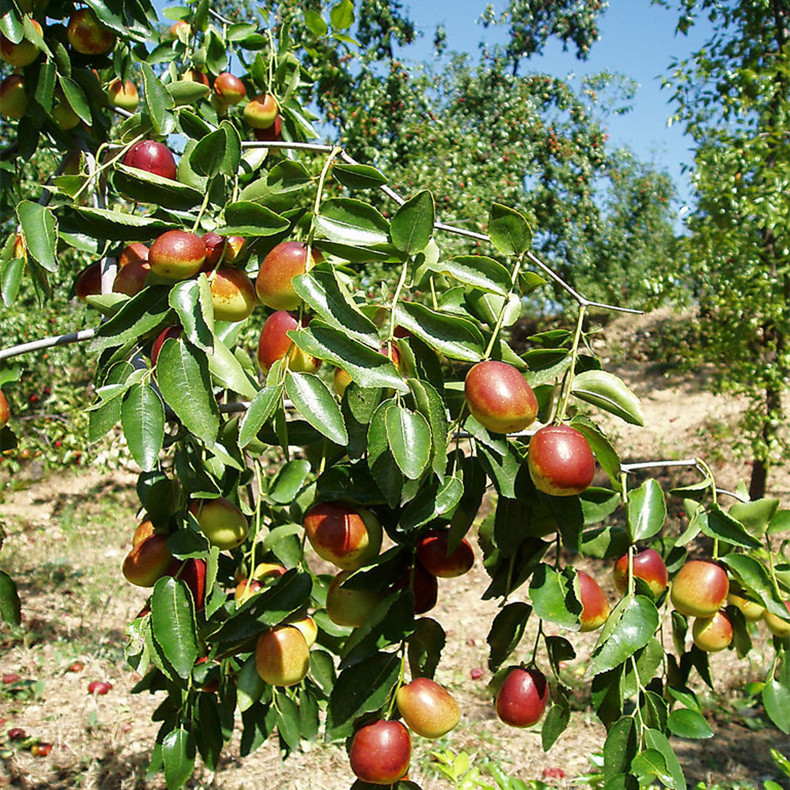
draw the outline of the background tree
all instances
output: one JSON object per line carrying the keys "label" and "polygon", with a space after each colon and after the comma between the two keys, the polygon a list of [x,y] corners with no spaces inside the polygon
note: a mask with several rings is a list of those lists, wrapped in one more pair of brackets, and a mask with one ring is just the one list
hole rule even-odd
{"label": "background tree", "polygon": [[685,244],[682,264],[691,273],[700,310],[701,343],[697,349],[697,358],[714,363],[718,370],[717,385],[746,396],[751,403],[742,424],[754,457],[749,496],[763,497],[769,468],[781,458],[789,443],[783,424],[782,396],[790,379],[790,352],[787,333],[790,328],[790,259],[787,214],[787,185],[790,174],[790,154],[788,48],[790,9],[782,0],[685,0],[677,5],[681,13],[678,29],[683,33],[703,14],[715,28],[712,38],[687,61],[673,65],[671,79],[677,119],[684,123],[696,146],[693,182],[698,204],[689,222],[690,235]]}

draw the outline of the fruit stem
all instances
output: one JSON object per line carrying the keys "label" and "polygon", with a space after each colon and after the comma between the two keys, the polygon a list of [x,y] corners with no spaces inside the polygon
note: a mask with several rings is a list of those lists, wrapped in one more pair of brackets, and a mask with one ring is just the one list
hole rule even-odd
{"label": "fruit stem", "polygon": [[318,179],[317,189],[313,209],[313,218],[308,235],[306,244],[305,267],[307,267],[307,263],[312,252],[312,245],[315,232],[315,218],[319,212],[326,180],[330,168],[334,160],[342,152],[342,148],[338,146],[334,146],[328,155]]}
{"label": "fruit stem", "polygon": [[404,286],[408,269],[408,265],[409,261],[407,259],[403,264],[399,279],[392,301],[388,335],[387,340],[389,342],[393,341],[396,323],[396,309],[402,290]]}
{"label": "fruit stem", "polygon": [[132,146],[144,138],[143,133],[134,138],[127,144],[121,147],[120,152],[101,164],[96,166],[89,175],[85,182],[70,199],[75,203],[83,191],[94,181],[98,182],[98,175],[123,157]]}
{"label": "fruit stem", "polygon": [[[210,189],[207,188],[197,216],[193,225],[192,230],[192,234],[196,233],[203,216],[206,210],[209,201],[210,193]],[[224,249],[223,251],[222,257],[224,257]],[[227,247],[227,241],[226,244]]]}
{"label": "fruit stem", "polygon": [[635,547],[633,544],[629,546],[628,553],[628,584],[627,593],[629,598],[633,597],[635,590],[635,586],[634,569],[633,565],[634,561],[634,553]]}
{"label": "fruit stem", "polygon": [[530,667],[536,666],[536,658],[540,640],[543,635],[543,621],[539,619],[538,630],[536,636],[530,661],[528,665]]}
{"label": "fruit stem", "polygon": [[401,657],[401,664],[398,679],[392,691],[388,707],[384,719],[389,720],[393,713],[396,701],[397,693],[403,683],[405,675],[406,653],[406,644],[403,640],[400,647]]}
{"label": "fruit stem", "polygon": [[497,321],[486,349],[483,356],[483,360],[487,360],[490,356],[497,340],[502,327],[509,303],[510,298],[514,291],[519,273],[521,269],[522,259],[519,257],[516,262],[511,275],[511,284],[498,315]]}
{"label": "fruit stem", "polygon": [[556,423],[560,423],[564,420],[570,397],[574,376],[579,344],[581,339],[583,326],[586,315],[587,305],[581,304],[579,310],[576,327],[571,350],[571,362],[565,378],[564,387],[555,421]]}

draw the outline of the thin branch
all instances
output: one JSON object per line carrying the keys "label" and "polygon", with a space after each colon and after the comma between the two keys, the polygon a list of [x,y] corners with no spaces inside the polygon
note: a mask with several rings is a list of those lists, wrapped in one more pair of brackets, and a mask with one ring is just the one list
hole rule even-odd
{"label": "thin branch", "polygon": [[0,360],[19,356],[31,352],[53,347],[67,345],[92,339],[95,335],[98,329],[93,328],[91,329],[81,330],[77,332],[58,336],[48,337],[0,350]]}

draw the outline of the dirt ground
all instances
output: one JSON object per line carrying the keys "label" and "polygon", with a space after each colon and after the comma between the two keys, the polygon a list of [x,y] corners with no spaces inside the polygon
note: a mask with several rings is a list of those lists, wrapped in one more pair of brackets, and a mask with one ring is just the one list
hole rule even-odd
{"label": "dirt ground", "polygon": [[[159,699],[129,693],[137,678],[123,662],[124,627],[142,606],[147,592],[126,584],[119,571],[136,518],[135,474],[131,470],[112,473],[84,470],[78,474],[48,478],[7,494],[0,505],[0,519],[8,534],[0,561],[19,580],[25,620],[22,629],[0,628],[0,676],[15,672],[22,679],[0,687],[0,751],[5,747],[2,732],[13,726],[55,746],[48,758],[35,758],[27,750],[5,751],[0,766],[0,787],[40,790],[76,788],[122,790],[165,788],[162,777],[145,778],[155,726],[149,719]],[[447,629],[448,639],[437,679],[450,689],[463,710],[461,724],[451,735],[432,743],[414,737],[415,752],[410,777],[426,790],[439,790],[455,786],[438,776],[430,751],[467,752],[488,782],[467,787],[494,786],[486,767],[497,762],[509,776],[536,781],[560,768],[566,779],[545,779],[556,786],[570,787],[573,779],[591,771],[590,757],[601,750],[605,730],[581,702],[569,728],[547,755],[542,752],[539,732],[508,729],[497,721],[486,686],[488,680],[486,635],[497,605],[478,598],[488,579],[479,564],[465,577],[441,581],[438,607],[430,613]],[[663,373],[640,358],[629,338],[650,336],[666,318],[661,314],[622,320],[607,328],[608,368],[620,374],[641,397],[649,428],[637,429],[612,421],[608,427],[625,460],[676,459],[696,455],[710,458],[721,486],[732,489],[749,475],[746,462],[722,453],[718,445],[734,427],[741,405],[730,396],[702,392],[699,381],[683,375]],[[714,656],[714,674],[722,682],[717,694],[702,694],[717,736],[708,742],[674,741],[691,788],[698,782],[761,785],[766,779],[781,781],[768,751],[772,747],[790,755],[790,739],[770,726],[740,690],[746,682],[760,678],[769,654],[765,645],[758,645],[750,661],[737,663],[730,654]],[[308,743],[304,752],[283,761],[274,738],[242,762],[234,741],[215,775],[200,768],[188,788],[291,790],[341,790],[354,780],[343,749]],[[772,475],[770,492],[790,508],[790,469]],[[108,680],[114,686],[106,696],[90,696],[86,689],[92,680]],[[582,689],[585,650],[566,672]],[[591,566],[614,601],[608,567]],[[694,472],[682,471],[662,479],[691,481]]]}

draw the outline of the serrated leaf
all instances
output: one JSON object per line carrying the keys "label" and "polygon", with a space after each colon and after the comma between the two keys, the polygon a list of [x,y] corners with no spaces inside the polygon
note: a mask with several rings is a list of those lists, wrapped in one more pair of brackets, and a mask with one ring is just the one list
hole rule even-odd
{"label": "serrated leaf", "polygon": [[378,244],[386,244],[389,239],[389,223],[377,210],[368,204],[352,199],[338,198],[324,201],[319,214],[315,219],[315,228],[329,240],[353,246],[366,247]]}
{"label": "serrated leaf", "polygon": [[177,790],[184,786],[194,770],[195,756],[195,746],[194,739],[190,733],[182,727],[176,727],[164,736],[161,749],[166,785],[168,790]]}
{"label": "serrated leaf", "polygon": [[627,506],[628,524],[629,535],[632,542],[644,541],[658,534],[663,527],[667,512],[663,491],[657,481],[651,478],[644,482],[637,490],[630,492]]}
{"label": "serrated leaf", "polygon": [[528,619],[532,611],[532,607],[523,602],[513,602],[505,606],[495,617],[487,637],[489,648],[488,668],[495,673],[517,646],[525,630]]}
{"label": "serrated leaf", "polygon": [[282,387],[277,385],[270,385],[262,389],[255,397],[251,403],[241,423],[239,437],[239,444],[243,449],[253,440],[266,422],[271,418],[282,398]]}
{"label": "serrated leaf", "polygon": [[237,235],[246,237],[269,236],[281,233],[289,227],[288,220],[262,205],[249,201],[240,201],[227,205],[224,213],[225,225],[216,229],[217,233],[224,236]]}
{"label": "serrated leaf", "polygon": [[432,310],[418,303],[401,303],[396,307],[395,316],[396,324],[407,330],[436,350],[451,359],[473,362],[480,361],[483,353],[484,339],[478,327],[470,320]]}
{"label": "serrated leaf", "polygon": [[341,411],[335,398],[323,382],[316,375],[289,371],[285,384],[286,392],[297,410],[311,425],[336,444],[344,446],[348,443],[348,435]]}
{"label": "serrated leaf", "polygon": [[510,288],[511,282],[510,274],[504,266],[494,259],[480,255],[464,255],[426,264],[426,268],[434,272],[446,275],[480,291],[506,296]]}
{"label": "serrated leaf", "polygon": [[213,353],[208,358],[209,371],[216,381],[225,388],[241,395],[246,398],[255,398],[259,392],[250,377],[246,372],[237,358],[222,340],[215,338]]}
{"label": "serrated leaf", "polygon": [[717,505],[712,505],[708,511],[705,518],[700,518],[700,525],[702,533],[710,537],[716,538],[728,544],[750,549],[756,549],[761,547],[761,541],[750,534],[742,524],[724,511]]}
{"label": "serrated leaf", "polygon": [[398,466],[406,477],[410,479],[418,479],[427,466],[431,455],[431,432],[427,420],[418,412],[413,412],[405,408],[395,408],[387,410],[385,422],[389,447]]}
{"label": "serrated leaf", "polygon": [[154,389],[147,385],[135,384],[128,391],[121,406],[121,419],[125,438],[132,456],[143,471],[151,471],[157,466],[159,453],[162,447],[164,438],[165,410],[160,398]]}
{"label": "serrated leaf", "polygon": [[390,232],[394,246],[409,255],[413,255],[423,250],[431,239],[435,220],[435,210],[433,198],[430,192],[426,190],[419,193],[400,206],[390,222]]}
{"label": "serrated leaf", "polygon": [[671,712],[668,718],[667,723],[670,732],[677,737],[688,739],[705,739],[713,737],[714,732],[706,720],[699,712],[685,708],[679,708]]}
{"label": "serrated leaf", "polygon": [[333,165],[332,174],[335,179],[344,186],[350,189],[369,189],[378,188],[387,183],[387,179],[385,175],[375,168],[369,165],[357,164],[353,165],[337,163]]}
{"label": "serrated leaf", "polygon": [[0,617],[7,625],[14,626],[18,626],[21,622],[21,604],[16,585],[14,581],[9,574],[4,571],[0,570]]}
{"label": "serrated leaf", "polygon": [[165,401],[188,430],[204,441],[213,442],[216,438],[219,428],[219,410],[213,393],[206,356],[181,338],[171,339],[165,341],[161,349],[157,362],[157,381]]}
{"label": "serrated leaf", "polygon": [[171,577],[163,577],[155,583],[151,600],[151,612],[153,636],[166,658],[168,663],[182,679],[188,679],[199,653],[197,638],[193,598],[185,582]]}
{"label": "serrated leaf", "polygon": [[611,614],[601,633],[592,655],[590,670],[595,676],[620,665],[638,650],[646,646],[655,633],[659,619],[655,604],[644,596],[624,597]]}
{"label": "serrated leaf", "polygon": [[761,696],[765,710],[772,722],[784,733],[790,734],[790,690],[781,684],[775,679],[771,679],[765,686],[762,691]]}
{"label": "serrated leaf", "polygon": [[52,272],[56,271],[57,267],[56,249],[57,245],[57,221],[54,214],[48,207],[32,201],[26,200],[19,203],[16,207],[16,213],[25,237],[25,242],[29,256],[47,271]]}
{"label": "serrated leaf", "polygon": [[[214,341],[213,331],[214,327],[213,312],[207,307],[210,303],[210,290],[206,276],[193,280],[188,280],[177,283],[171,288],[168,299],[169,305],[175,310],[187,338],[195,346],[207,352],[212,352]],[[208,291],[207,295],[200,291]]]}
{"label": "serrated leaf", "polygon": [[606,371],[596,370],[591,370],[580,373],[574,377],[572,385],[572,394],[579,399],[598,407],[632,424],[643,426],[644,420],[640,404],[638,399],[619,378]]}
{"label": "serrated leaf", "polygon": [[491,241],[496,248],[505,255],[512,256],[520,255],[527,251],[532,245],[532,232],[529,225],[523,215],[512,209],[500,204],[494,203],[491,207],[489,217],[488,230]]}

